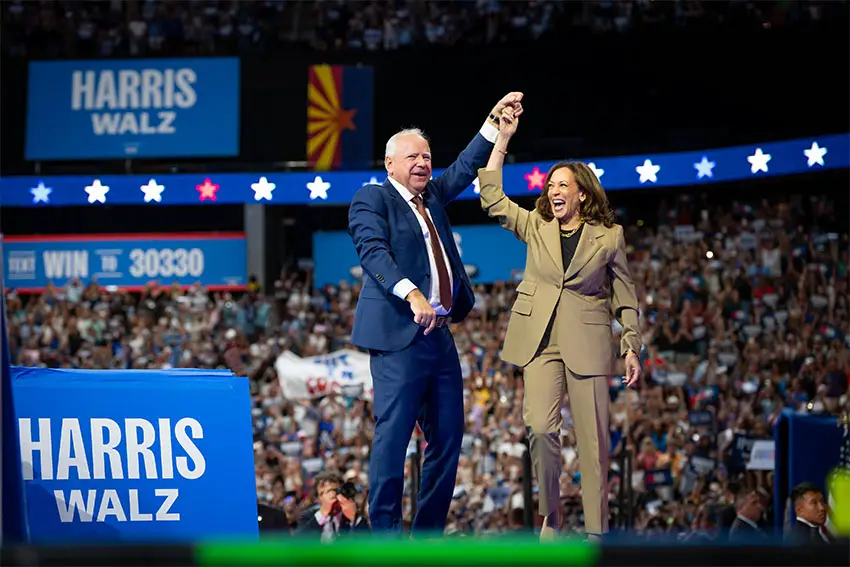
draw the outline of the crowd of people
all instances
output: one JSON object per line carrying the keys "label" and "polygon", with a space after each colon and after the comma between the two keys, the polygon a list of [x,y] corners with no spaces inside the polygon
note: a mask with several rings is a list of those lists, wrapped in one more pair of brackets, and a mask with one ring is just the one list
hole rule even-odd
{"label": "crowd of people", "polygon": [[140,57],[164,55],[260,54],[278,46],[301,43],[318,50],[348,50],[389,51],[413,46],[471,44],[536,40],[548,32],[557,33],[565,29],[598,32],[625,32],[635,29],[724,26],[757,29],[827,20],[833,11],[843,9],[841,2],[789,1],[740,2],[693,0],[654,2],[650,0],[583,0],[574,2],[481,0],[446,1],[428,0],[385,0],[381,1],[323,0],[314,1],[286,0],[241,1],[231,0],[177,1],[147,0],[91,0],[84,3],[66,0],[10,0],[2,4],[2,44],[4,53],[20,57]]}
{"label": "crowd of people", "polygon": [[[644,377],[638,390],[624,390],[618,379],[610,383],[612,464],[609,489],[615,526],[631,515],[634,529],[650,538],[658,534],[717,539],[729,528],[735,504],[758,502],[769,516],[768,495],[772,493],[772,471],[747,470],[748,451],[754,441],[769,438],[779,412],[835,413],[847,409],[850,372],[850,283],[847,233],[840,233],[834,206],[827,197],[798,196],[775,202],[740,203],[708,210],[686,196],[663,207],[652,226],[626,222],[631,271],[640,298]],[[245,294],[209,293],[199,285],[186,290],[153,283],[140,295],[102,289],[93,282],[76,281],[29,296],[6,290],[12,364],[76,368],[228,368],[251,380],[258,502],[282,510],[293,531],[316,502],[315,475],[330,474],[357,487],[360,510],[367,487],[372,424],[370,399],[354,394],[313,395],[310,399],[286,399],[276,372],[274,361],[286,350],[303,357],[352,348],[347,344],[360,285],[345,283],[314,290],[309,272],[287,272],[267,291],[253,281]],[[524,430],[521,412],[522,372],[498,359],[514,294],[512,282],[477,286],[475,311],[453,330],[465,380],[466,432],[447,532],[459,534],[485,534],[523,528],[523,484]],[[582,525],[577,454],[569,409],[564,407],[562,497],[569,529]],[[412,442],[405,483],[405,516],[410,520],[415,446]],[[620,483],[631,485],[632,502],[620,500]],[[626,478],[625,455],[630,457],[633,474]]]}

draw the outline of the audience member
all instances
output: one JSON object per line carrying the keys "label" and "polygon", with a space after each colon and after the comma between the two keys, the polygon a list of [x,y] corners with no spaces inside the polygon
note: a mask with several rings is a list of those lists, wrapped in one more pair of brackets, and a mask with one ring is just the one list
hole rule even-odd
{"label": "audience member", "polygon": [[569,2],[542,0],[511,2],[495,0],[464,0],[446,3],[432,0],[320,0],[311,2],[212,0],[193,1],[163,0],[96,0],[85,2],[66,0],[10,0],[2,3],[3,51],[11,56],[48,58],[186,56],[254,54],[293,44],[307,44],[318,51],[390,51],[415,47],[528,42],[567,30],[610,33],[683,27],[709,29],[722,24],[725,29],[753,29],[800,25],[825,21],[844,8],[837,2],[712,2],[705,0],[683,0],[675,2],[652,2],[648,0],[580,0]]}
{"label": "audience member", "polygon": [[[850,315],[847,234],[840,234],[833,204],[823,197],[794,195],[773,202],[725,202],[723,208],[699,203],[689,194],[663,203],[652,226],[626,221],[632,274],[640,300],[646,380],[639,390],[621,390],[619,380],[612,380],[610,500],[615,511],[621,482],[634,488],[634,527],[649,538],[666,535],[703,539],[720,538],[729,522],[726,510],[738,504],[736,533],[744,529],[742,516],[761,529],[769,524],[773,510],[752,494],[772,493],[773,472],[746,469],[753,441],[770,437],[771,428],[783,408],[802,413],[836,413],[848,408],[848,378],[850,371]],[[358,513],[362,513],[373,424],[369,395],[315,391],[306,399],[286,398],[273,363],[286,351],[304,357],[346,349],[360,285],[346,283],[314,289],[310,273],[284,273],[267,294],[257,286],[241,295],[152,284],[139,294],[101,289],[95,283],[74,281],[62,288],[51,286],[37,296],[6,293],[12,364],[72,368],[229,368],[251,380],[258,503],[284,511],[290,531],[319,512],[326,518],[336,497],[322,497],[324,489],[336,494],[346,481],[358,487]],[[467,426],[447,532],[485,534],[522,528],[524,502],[522,490],[524,439],[521,411],[523,383],[520,371],[500,361],[498,355],[514,293],[513,283],[478,285],[475,313],[454,331],[464,377]],[[564,408],[562,493],[566,527],[578,526],[580,489],[571,414]],[[821,492],[798,489],[794,502],[798,510],[795,531],[824,523],[807,512]],[[404,490],[404,514],[410,520],[412,484],[408,460]],[[624,455],[634,455],[634,474],[624,479]],[[767,506],[760,522],[756,508]]]}

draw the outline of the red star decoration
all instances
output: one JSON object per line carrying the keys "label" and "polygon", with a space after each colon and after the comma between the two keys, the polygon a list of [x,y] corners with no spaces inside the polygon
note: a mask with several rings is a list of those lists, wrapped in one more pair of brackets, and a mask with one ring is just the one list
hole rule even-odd
{"label": "red star decoration", "polygon": [[203,184],[195,186],[200,193],[199,200],[202,201],[209,199],[209,200],[216,201],[216,193],[219,189],[219,185],[211,183],[210,179],[206,178]]}
{"label": "red star decoration", "polygon": [[528,190],[530,191],[536,188],[543,190],[543,184],[545,180],[545,174],[541,173],[538,167],[534,167],[531,173],[525,175],[526,180],[528,181]]}

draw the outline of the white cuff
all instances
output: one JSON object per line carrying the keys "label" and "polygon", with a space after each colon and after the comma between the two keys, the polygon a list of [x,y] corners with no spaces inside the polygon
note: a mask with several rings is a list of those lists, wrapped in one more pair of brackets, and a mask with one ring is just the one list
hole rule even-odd
{"label": "white cuff", "polygon": [[393,287],[392,293],[401,299],[404,300],[410,292],[417,288],[409,279],[405,278],[396,283]]}
{"label": "white cuff", "polygon": [[492,124],[488,121],[485,121],[479,132],[485,139],[491,143],[495,144],[497,137],[499,133],[499,129]]}

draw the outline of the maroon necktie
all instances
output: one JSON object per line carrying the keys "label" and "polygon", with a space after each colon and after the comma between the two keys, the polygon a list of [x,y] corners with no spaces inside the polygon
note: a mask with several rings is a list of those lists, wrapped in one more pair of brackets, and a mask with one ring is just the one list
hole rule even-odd
{"label": "maroon necktie", "polygon": [[448,273],[438,235],[435,227],[425,209],[423,200],[421,195],[417,195],[413,200],[417,210],[424,220],[428,229],[432,248],[438,273],[439,295],[441,305],[449,312],[452,305],[452,291]]}

